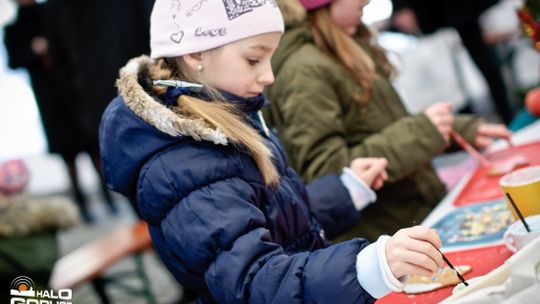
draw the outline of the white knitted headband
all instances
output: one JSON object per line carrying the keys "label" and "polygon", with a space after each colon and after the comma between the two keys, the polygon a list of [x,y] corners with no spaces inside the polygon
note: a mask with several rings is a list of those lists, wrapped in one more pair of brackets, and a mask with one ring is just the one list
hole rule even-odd
{"label": "white knitted headband", "polygon": [[168,57],[175,57],[212,49],[245,38],[269,32],[284,32],[284,26],[283,19],[275,0],[156,0],[152,11],[150,32],[151,40],[151,58]]}

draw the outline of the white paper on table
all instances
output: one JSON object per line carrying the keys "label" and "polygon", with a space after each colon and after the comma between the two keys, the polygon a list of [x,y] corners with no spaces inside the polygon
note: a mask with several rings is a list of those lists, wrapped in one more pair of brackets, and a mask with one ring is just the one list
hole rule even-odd
{"label": "white paper on table", "polygon": [[540,238],[537,239],[524,247],[510,258],[502,265],[486,275],[466,288],[458,292],[440,303],[451,304],[482,304],[503,303],[507,304],[516,303],[524,304],[531,303],[538,303],[540,298]]}

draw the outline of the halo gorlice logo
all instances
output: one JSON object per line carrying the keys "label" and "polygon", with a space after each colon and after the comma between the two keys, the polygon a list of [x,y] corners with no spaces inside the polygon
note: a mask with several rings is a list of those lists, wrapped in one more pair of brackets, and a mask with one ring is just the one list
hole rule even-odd
{"label": "halo gorlice logo", "polygon": [[19,276],[12,281],[10,294],[12,295],[28,297],[35,297],[34,284],[34,282],[29,278],[25,276]]}
{"label": "halo gorlice logo", "polygon": [[35,290],[33,281],[29,277],[23,276],[19,276],[12,281],[10,288],[11,299],[10,304],[71,304],[72,296],[72,289],[61,289],[56,292],[53,290]]}

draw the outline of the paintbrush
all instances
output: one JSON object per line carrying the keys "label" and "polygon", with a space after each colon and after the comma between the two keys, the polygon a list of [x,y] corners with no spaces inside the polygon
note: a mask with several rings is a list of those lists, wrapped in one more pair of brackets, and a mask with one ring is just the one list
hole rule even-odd
{"label": "paintbrush", "polygon": [[452,130],[450,134],[453,139],[466,151],[483,166],[485,167],[489,167],[491,166],[491,162],[478,151],[470,144],[466,141],[463,137],[453,130]]}
{"label": "paintbrush", "polygon": [[452,264],[439,249],[437,249],[441,254],[443,259],[451,269],[455,272],[457,276],[460,280],[465,286],[469,286],[469,285],[463,277]]}
{"label": "paintbrush", "polygon": [[515,203],[511,196],[507,191],[506,194],[506,195],[512,206],[516,212],[520,219],[526,230],[530,233],[531,231],[525,219]]}

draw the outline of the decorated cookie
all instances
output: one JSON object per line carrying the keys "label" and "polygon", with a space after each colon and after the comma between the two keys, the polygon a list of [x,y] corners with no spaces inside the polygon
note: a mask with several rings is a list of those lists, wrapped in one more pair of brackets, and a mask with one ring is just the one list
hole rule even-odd
{"label": "decorated cookie", "polygon": [[[431,291],[448,286],[453,286],[461,282],[453,270],[447,266],[442,268],[436,273],[431,276],[410,276],[407,281],[404,288],[404,292],[408,294],[414,294],[427,292]],[[462,275],[467,273],[471,271],[471,267],[467,265],[463,265],[459,266],[456,266],[456,268]]]}
{"label": "decorated cookie", "polygon": [[492,163],[488,172],[488,176],[498,176],[503,175],[512,171],[516,169],[524,167],[529,164],[529,160],[523,155],[517,154],[494,162]]}

